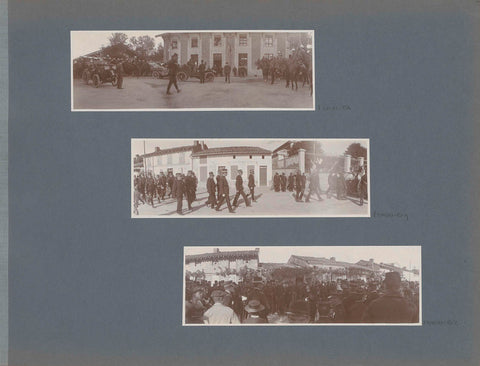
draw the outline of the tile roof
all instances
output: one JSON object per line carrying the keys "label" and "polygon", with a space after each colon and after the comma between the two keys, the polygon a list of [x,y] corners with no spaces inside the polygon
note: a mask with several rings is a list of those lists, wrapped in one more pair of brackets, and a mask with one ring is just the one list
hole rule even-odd
{"label": "tile roof", "polygon": [[148,157],[157,156],[175,153],[181,152],[192,151],[197,147],[193,145],[188,145],[186,146],[181,146],[172,148],[164,149],[163,149],[142,155],[142,157]]}
{"label": "tile roof", "polygon": [[185,255],[185,263],[195,262],[210,261],[216,259],[216,260],[227,259],[258,259],[258,255],[259,255],[257,250],[246,250],[242,251],[223,251],[190,255]]}
{"label": "tile roof", "polygon": [[192,154],[192,157],[198,157],[220,155],[271,155],[271,151],[259,147],[243,146],[233,146],[231,147],[227,147],[209,148],[204,150],[198,151]]}

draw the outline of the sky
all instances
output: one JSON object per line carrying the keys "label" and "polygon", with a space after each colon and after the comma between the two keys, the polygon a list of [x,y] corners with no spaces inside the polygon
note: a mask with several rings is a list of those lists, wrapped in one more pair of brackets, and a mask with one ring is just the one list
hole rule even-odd
{"label": "sky", "polygon": [[160,44],[163,44],[163,40],[161,37],[155,38],[155,36],[165,31],[71,31],[71,57],[73,59],[98,50],[103,46],[109,46],[109,37],[114,33],[125,33],[129,39],[134,36],[137,37],[147,35],[155,39],[155,48]]}
{"label": "sky", "polygon": [[421,269],[421,246],[261,246],[239,247],[230,247],[226,246],[208,247],[203,246],[201,247],[184,247],[185,255],[206,253],[213,252],[213,248],[218,248],[222,251],[245,250],[252,250],[260,247],[259,256],[260,263],[286,263],[291,255],[298,255],[329,258],[335,257],[337,261],[343,261],[353,263],[364,260],[374,259],[375,263],[394,263],[398,266],[410,269]]}
{"label": "sky", "polygon": [[[198,139],[200,140],[204,140],[206,145],[210,148],[216,147],[237,146],[254,146],[264,148],[272,151],[288,140],[289,139]],[[132,157],[137,154],[142,155],[144,152],[144,140],[145,142],[145,153],[153,152],[156,146],[164,149],[179,146],[192,145],[194,138],[190,139],[131,139],[132,149]],[[334,155],[332,156],[342,155],[346,149],[351,143],[360,142],[362,146],[367,147],[368,139],[318,139],[321,143],[323,149],[327,155]],[[294,140],[307,140],[299,138]]]}

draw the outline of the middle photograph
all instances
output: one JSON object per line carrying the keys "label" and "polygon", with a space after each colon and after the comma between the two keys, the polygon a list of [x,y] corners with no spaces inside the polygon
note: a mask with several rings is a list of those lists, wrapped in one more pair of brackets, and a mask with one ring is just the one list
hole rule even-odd
{"label": "middle photograph", "polygon": [[369,139],[363,138],[334,139],[330,138],[302,139],[271,138],[267,139],[214,139],[210,138],[194,139],[144,139],[136,138],[131,140],[131,218],[188,218],[289,217],[370,217],[369,166]]}

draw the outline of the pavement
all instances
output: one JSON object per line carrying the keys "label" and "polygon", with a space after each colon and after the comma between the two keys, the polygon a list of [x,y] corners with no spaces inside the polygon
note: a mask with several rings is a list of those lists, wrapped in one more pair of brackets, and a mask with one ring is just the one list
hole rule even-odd
{"label": "pavement", "polygon": [[[292,216],[302,217],[306,216],[319,217],[352,216],[369,217],[369,208],[368,201],[365,201],[364,205],[360,207],[358,198],[348,197],[344,200],[338,200],[334,197],[330,198],[326,198],[325,192],[322,192],[323,201],[318,201],[317,197],[311,197],[309,203],[301,202],[296,202],[292,192],[275,192],[266,187],[256,188],[255,190],[256,202],[253,202],[251,207],[247,207],[242,199],[239,200],[239,207],[236,208],[234,213],[230,213],[225,202],[222,206],[220,212],[205,206],[209,194],[205,191],[197,192],[197,199],[192,205],[192,210],[188,210],[186,199],[183,200],[183,215],[181,216],[176,213],[177,200],[170,198],[160,203],[154,198],[154,207],[146,204],[141,204],[138,209],[139,215],[132,214],[132,217],[160,217],[164,216],[175,217],[228,217],[275,216],[279,217]],[[234,193],[229,196],[233,204]]]}
{"label": "pavement", "polygon": [[88,86],[80,79],[73,79],[73,106],[74,110],[89,109],[166,109],[191,108],[313,108],[313,100],[307,84],[303,88],[300,82],[297,91],[285,87],[285,80],[278,80],[273,85],[263,82],[261,77],[250,77],[246,78],[232,77],[230,84],[225,83],[223,78],[218,77],[212,82],[200,84],[198,79],[192,78],[184,82],[177,81],[181,92],[177,93],[172,85],[171,95],[165,95],[169,79],[158,79],[150,77],[124,77],[123,89],[118,89],[109,83],[102,84],[97,88],[93,87],[91,80]]}

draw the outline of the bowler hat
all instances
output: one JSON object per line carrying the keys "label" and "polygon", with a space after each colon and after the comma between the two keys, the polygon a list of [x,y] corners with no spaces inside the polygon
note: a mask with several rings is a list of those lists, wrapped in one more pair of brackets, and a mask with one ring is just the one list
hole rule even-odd
{"label": "bowler hat", "polygon": [[387,288],[396,288],[400,287],[401,283],[401,278],[399,273],[397,272],[387,272],[385,275],[385,284]]}
{"label": "bowler hat", "polygon": [[245,311],[249,312],[250,313],[257,313],[265,309],[265,306],[261,304],[259,300],[253,299],[252,301],[251,299],[245,307]]}

